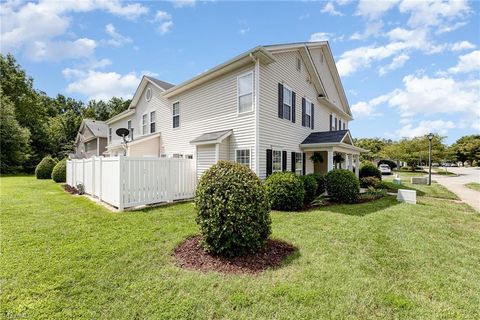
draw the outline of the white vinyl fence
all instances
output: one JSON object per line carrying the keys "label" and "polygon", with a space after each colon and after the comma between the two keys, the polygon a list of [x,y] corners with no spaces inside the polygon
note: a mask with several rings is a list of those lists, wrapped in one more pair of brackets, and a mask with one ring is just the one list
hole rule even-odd
{"label": "white vinyl fence", "polygon": [[74,187],[81,183],[84,187],[86,193],[96,197],[105,202],[116,207],[121,211],[125,208],[149,204],[193,198],[196,185],[195,159],[131,157],[118,156],[120,157],[94,157],[87,159],[67,160],[67,184]]}

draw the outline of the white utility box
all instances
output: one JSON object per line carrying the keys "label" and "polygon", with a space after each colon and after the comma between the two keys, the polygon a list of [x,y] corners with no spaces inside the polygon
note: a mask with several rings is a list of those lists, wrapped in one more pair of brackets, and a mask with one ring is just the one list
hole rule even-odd
{"label": "white utility box", "polygon": [[400,202],[404,202],[412,204],[416,204],[416,190],[413,190],[399,189],[397,195],[397,200]]}

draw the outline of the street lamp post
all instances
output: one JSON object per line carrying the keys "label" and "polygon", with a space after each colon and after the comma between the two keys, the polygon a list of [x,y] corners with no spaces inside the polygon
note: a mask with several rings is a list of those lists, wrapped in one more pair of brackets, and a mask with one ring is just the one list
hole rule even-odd
{"label": "street lamp post", "polygon": [[428,135],[429,143],[429,177],[428,184],[430,187],[431,183],[431,179],[432,161],[432,140],[434,136],[433,133],[431,133]]}

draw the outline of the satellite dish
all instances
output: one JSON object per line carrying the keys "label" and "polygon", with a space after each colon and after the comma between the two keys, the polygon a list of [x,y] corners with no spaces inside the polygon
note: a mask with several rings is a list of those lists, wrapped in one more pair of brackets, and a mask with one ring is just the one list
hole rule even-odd
{"label": "satellite dish", "polygon": [[120,128],[116,130],[116,134],[121,137],[123,138],[129,135],[130,131],[128,129],[124,128]]}

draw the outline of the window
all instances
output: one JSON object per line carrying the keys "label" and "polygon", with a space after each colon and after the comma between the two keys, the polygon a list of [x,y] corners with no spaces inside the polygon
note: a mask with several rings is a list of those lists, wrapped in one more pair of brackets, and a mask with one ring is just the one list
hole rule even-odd
{"label": "window", "polygon": [[297,57],[296,62],[296,67],[297,71],[301,71],[301,62],[300,58]]}
{"label": "window", "polygon": [[283,88],[283,118],[289,120],[291,120],[292,99],[292,91],[285,86]]}
{"label": "window", "polygon": [[272,172],[281,172],[282,170],[282,151],[277,150],[273,150],[272,153]]}
{"label": "window", "polygon": [[179,102],[175,102],[172,107],[173,121],[173,128],[178,128],[180,124],[180,106]]}
{"label": "window", "polygon": [[237,77],[237,83],[238,105],[238,112],[241,113],[251,111],[253,110],[253,74],[251,71],[250,73]]}
{"label": "window", "polygon": [[143,114],[145,115],[142,115],[142,134],[144,135],[148,133],[147,130],[147,114]]}
{"label": "window", "polygon": [[110,126],[109,131],[109,137],[108,135],[110,143],[111,143],[112,139],[112,129]]}
{"label": "window", "polygon": [[145,94],[145,99],[147,102],[151,100],[152,95],[151,88],[147,88]]}
{"label": "window", "polygon": [[301,153],[295,153],[295,160],[294,158],[295,164],[295,173],[298,175],[302,175],[303,169],[303,154]]}
{"label": "window", "polygon": [[150,133],[152,133],[156,132],[156,113],[157,112],[153,111],[151,112],[150,113]]}
{"label": "window", "polygon": [[335,130],[338,130],[338,125],[337,127],[338,121],[337,117],[335,117],[335,121],[334,126]]}
{"label": "window", "polygon": [[127,122],[127,128],[129,131],[129,136],[128,134],[129,139],[132,139],[133,134],[132,131],[132,122],[133,121],[129,120]]}
{"label": "window", "polygon": [[311,119],[312,103],[308,100],[306,100],[305,109],[305,126],[311,128]]}
{"label": "window", "polygon": [[236,150],[236,162],[246,166],[249,167],[250,167],[250,149],[243,149],[241,150]]}
{"label": "window", "polygon": [[193,154],[186,154],[185,157],[185,159],[193,159]]}
{"label": "window", "polygon": [[344,121],[343,126],[343,130],[346,130],[346,123]]}

